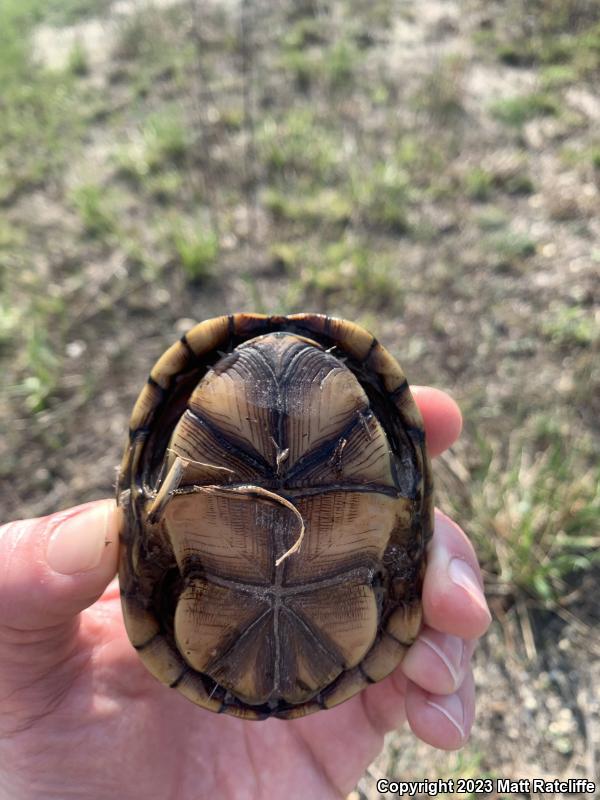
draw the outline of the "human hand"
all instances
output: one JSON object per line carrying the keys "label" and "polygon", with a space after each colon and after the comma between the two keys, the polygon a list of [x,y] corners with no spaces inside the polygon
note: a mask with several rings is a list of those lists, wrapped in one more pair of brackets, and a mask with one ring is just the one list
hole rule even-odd
{"label": "human hand", "polygon": [[[474,719],[474,688],[470,662],[477,638],[485,632],[490,620],[476,557],[464,532],[438,511],[423,590],[424,628],[397,671],[339,706],[298,720],[250,722],[200,709],[156,681],[145,669],[128,639],[122,621],[118,584],[112,580],[117,566],[119,513],[113,501],[103,500],[37,519],[14,522],[0,528],[0,797],[15,800],[114,800],[199,800],[215,796],[223,800],[259,800],[276,797],[328,800],[346,795],[382,748],[384,734],[407,721],[414,734],[435,747],[454,750],[465,743]],[[436,390],[412,387],[423,416],[431,455],[438,455],[459,436],[461,424],[460,411],[449,397]]]}

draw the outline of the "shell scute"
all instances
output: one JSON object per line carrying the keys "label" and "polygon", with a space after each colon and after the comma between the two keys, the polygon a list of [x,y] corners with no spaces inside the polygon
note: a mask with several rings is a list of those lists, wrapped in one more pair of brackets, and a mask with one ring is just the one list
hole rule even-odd
{"label": "shell scute", "polygon": [[222,316],[212,319],[203,321],[199,323],[186,333],[186,339],[189,346],[196,355],[200,356],[211,351],[215,350],[219,347],[227,340],[229,331],[230,321],[228,316]]}

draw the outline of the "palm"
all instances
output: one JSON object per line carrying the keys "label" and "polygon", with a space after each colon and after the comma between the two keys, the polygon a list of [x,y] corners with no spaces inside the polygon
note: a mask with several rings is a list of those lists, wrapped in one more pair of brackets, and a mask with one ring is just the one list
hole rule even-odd
{"label": "palm", "polygon": [[127,638],[122,621],[118,591],[113,583],[98,602],[82,614],[76,651],[56,671],[51,680],[57,687],[69,686],[67,694],[49,699],[54,713],[24,721],[12,740],[16,751],[32,755],[23,765],[27,775],[35,774],[40,785],[52,787],[58,766],[94,798],[193,797],[269,798],[274,796],[336,798],[349,791],[381,746],[382,736],[371,725],[360,696],[332,711],[321,713],[291,723],[272,720],[260,723],[247,722],[228,716],[219,716],[199,708],[157,682],[142,665]]}

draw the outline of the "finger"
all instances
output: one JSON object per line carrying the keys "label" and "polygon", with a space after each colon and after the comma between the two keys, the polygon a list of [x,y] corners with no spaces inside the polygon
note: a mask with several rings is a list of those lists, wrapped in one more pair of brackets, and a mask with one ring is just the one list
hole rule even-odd
{"label": "finger", "polygon": [[465,679],[457,692],[447,695],[441,695],[428,692],[410,681],[407,686],[405,703],[408,722],[413,733],[428,744],[443,750],[453,750],[462,747],[468,739],[475,715],[475,692],[472,672],[469,670]]}
{"label": "finger", "polygon": [[466,677],[477,640],[465,640],[460,637],[439,632],[432,628],[425,626],[408,652],[402,662],[402,670],[406,677],[426,691],[442,694],[450,694],[458,690]]}
{"label": "finger", "polygon": [[115,573],[117,561],[119,517],[114,501],[105,500],[86,504],[41,518],[13,522],[0,527],[0,632],[11,631],[11,637],[0,637],[0,662],[4,640],[12,637],[18,642],[19,633],[27,634],[27,642],[44,641],[46,648],[51,650],[52,638],[48,633],[50,628],[55,636],[65,638],[62,626],[73,621],[77,614],[96,600],[103,591]]}
{"label": "finger", "polygon": [[423,417],[425,427],[427,446],[431,457],[437,456],[453,444],[458,438],[462,429],[462,415],[456,403],[449,395],[442,391],[431,387],[419,386],[411,386],[411,391]]}
{"label": "finger", "polygon": [[483,592],[483,583],[476,555],[470,542],[462,530],[440,511],[436,510],[435,530],[429,547],[427,568],[423,588],[423,610],[425,623],[436,630],[466,639],[476,639],[485,633],[492,619]]}

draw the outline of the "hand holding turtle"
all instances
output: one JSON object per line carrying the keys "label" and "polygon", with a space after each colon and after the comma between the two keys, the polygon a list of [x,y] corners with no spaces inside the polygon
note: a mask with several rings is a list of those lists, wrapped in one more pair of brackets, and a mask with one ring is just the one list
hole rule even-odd
{"label": "hand holding turtle", "polygon": [[[384,734],[407,721],[415,735],[436,747],[452,750],[465,744],[474,718],[474,686],[469,664],[476,639],[485,632],[490,619],[483,595],[476,558],[468,539],[454,523],[438,511],[423,590],[424,628],[395,673],[333,709],[292,721],[249,722],[199,709],[152,678],[129,643],[123,626],[117,582],[111,581],[116,571],[119,517],[112,501],[99,501],[39,519],[11,523],[0,529],[0,795],[16,800],[64,800],[65,796],[105,800],[134,798],[192,800],[216,795],[221,798],[338,798],[349,792],[381,748]],[[458,437],[461,414],[449,397],[434,389],[412,389],[424,418],[431,456],[439,454]]]}

